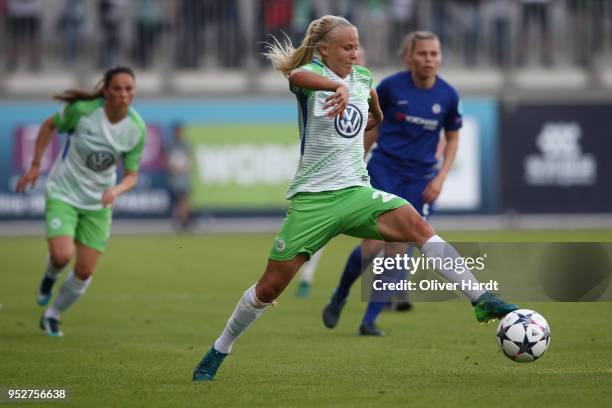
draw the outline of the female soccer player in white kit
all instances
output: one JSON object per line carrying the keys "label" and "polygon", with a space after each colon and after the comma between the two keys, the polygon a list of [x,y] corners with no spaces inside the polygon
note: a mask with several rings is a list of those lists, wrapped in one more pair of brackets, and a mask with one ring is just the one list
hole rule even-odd
{"label": "female soccer player in white kit", "polygon": [[[41,317],[40,326],[49,336],[59,337],[64,335],[59,329],[60,314],[77,301],[86,291],[90,284],[99,256],[103,253],[110,235],[111,213],[117,197],[135,187],[138,179],[139,163],[146,137],[146,127],[138,113],[130,107],[135,94],[135,77],[131,68],[119,66],[108,70],[94,92],[69,90],[55,96],[56,100],[66,102],[65,108],[60,112],[46,119],[40,128],[30,169],[17,182],[17,191],[22,192],[29,186],[34,186],[40,173],[40,164],[45,150],[56,131],[68,134],[68,138],[60,155],[56,158],[46,183],[46,203],[45,208],[46,230],[49,252],[47,266],[38,290],[38,304],[45,307],[50,301],[53,287],[59,276],[76,254],[75,266],[64,281],[55,300]],[[118,159],[122,159],[125,171],[121,182],[116,184]]]}

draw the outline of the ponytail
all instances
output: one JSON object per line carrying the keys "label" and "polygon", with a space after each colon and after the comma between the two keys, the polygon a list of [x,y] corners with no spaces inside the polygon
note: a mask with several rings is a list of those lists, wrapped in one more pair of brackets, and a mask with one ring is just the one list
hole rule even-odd
{"label": "ponytail", "polygon": [[283,42],[272,35],[272,43],[266,43],[267,49],[262,55],[271,62],[274,68],[286,77],[295,69],[312,61],[314,57],[318,55],[318,49],[319,45],[326,42],[326,36],[337,26],[352,26],[352,24],[345,19],[341,17],[330,15],[326,15],[311,22],[304,37],[300,46],[296,49],[292,44],[288,36],[286,34]]}
{"label": "ponytail", "polygon": [[110,84],[114,76],[122,73],[130,75],[131,77],[135,79],[135,75],[132,69],[126,66],[117,66],[106,71],[103,78],[98,82],[92,91],[87,91],[79,89],[69,89],[57,94],[53,95],[53,100],[61,101],[69,104],[78,101],[85,101],[97,99],[103,96],[105,90]]}

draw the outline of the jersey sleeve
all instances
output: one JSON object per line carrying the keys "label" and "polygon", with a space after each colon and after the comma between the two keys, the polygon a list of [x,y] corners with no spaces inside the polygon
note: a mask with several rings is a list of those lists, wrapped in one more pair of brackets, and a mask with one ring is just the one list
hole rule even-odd
{"label": "jersey sleeve", "polygon": [[140,117],[135,118],[136,127],[135,131],[139,132],[139,137],[138,141],[134,147],[128,152],[124,153],[122,157],[125,169],[132,172],[138,172],[140,165],[140,161],[146,140],[146,126]]}
{"label": "jersey sleeve", "polygon": [[[362,66],[356,65],[354,65],[355,73],[359,76],[359,80],[362,81],[370,90],[373,86],[373,77],[370,71],[366,68]],[[371,98],[371,96],[368,92],[368,102]]]}
{"label": "jersey sleeve", "polygon": [[103,105],[103,98],[96,98],[98,99],[86,100],[80,100],[67,104],[61,111],[56,113],[52,118],[56,129],[61,133],[72,133],[76,128],[80,118],[89,114],[99,108]]}
{"label": "jersey sleeve", "polygon": [[[296,69],[314,73],[323,76],[324,72],[322,66],[316,63],[311,63],[303,65]],[[316,91],[295,86],[290,84],[289,86],[291,92],[299,96],[305,96],[309,97]]]}
{"label": "jersey sleeve", "polygon": [[68,133],[74,130],[82,114],[82,110],[80,108],[81,103],[77,101],[69,104],[65,106],[62,110],[53,115],[53,121],[56,128],[58,132],[63,133]]}
{"label": "jersey sleeve", "polygon": [[444,129],[447,131],[452,131],[460,129],[462,126],[462,110],[461,101],[459,95],[453,88],[450,106],[445,118],[444,123]]}

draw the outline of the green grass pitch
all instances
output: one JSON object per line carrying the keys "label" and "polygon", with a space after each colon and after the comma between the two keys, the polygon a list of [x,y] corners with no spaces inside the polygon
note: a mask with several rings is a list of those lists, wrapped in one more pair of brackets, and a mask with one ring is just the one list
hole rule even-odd
{"label": "green grass pitch", "polygon": [[[514,364],[498,351],[495,336],[496,324],[478,325],[467,302],[418,303],[414,311],[406,314],[384,313],[378,322],[388,332],[385,338],[360,338],[356,333],[365,304],[359,301],[359,291],[356,287],[337,328],[329,331],[321,323],[321,311],[339,277],[346,256],[357,240],[339,236],[326,247],[310,298],[295,299],[295,281],[272,308],[240,338],[213,383],[191,383],[191,371],[223,327],[239,296],[262,273],[273,234],[249,235],[159,236],[114,236],[101,261],[89,292],[63,318],[64,339],[48,338],[36,327],[42,310],[35,304],[35,292],[44,264],[46,245],[43,237],[0,239],[1,278],[0,289],[0,388],[69,389],[69,400],[57,406],[99,406],[308,407],[327,406],[366,407],[511,406],[608,406],[612,400],[612,303],[521,303],[522,307],[536,309],[548,319],[552,330],[551,347],[542,359],[530,364]],[[611,241],[611,231],[535,232],[512,232],[444,233],[448,240],[481,241]],[[52,406],[56,403],[44,402],[40,406]]]}

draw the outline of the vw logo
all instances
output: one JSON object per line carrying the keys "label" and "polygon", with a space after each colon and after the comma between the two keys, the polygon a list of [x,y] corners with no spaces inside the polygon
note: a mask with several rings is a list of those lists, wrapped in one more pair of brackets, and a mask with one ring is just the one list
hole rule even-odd
{"label": "vw logo", "polygon": [[101,172],[109,168],[115,164],[115,158],[113,154],[107,151],[99,151],[90,153],[87,157],[86,162],[87,167],[96,172]]}
{"label": "vw logo", "polygon": [[345,109],[343,117],[336,116],[334,123],[335,129],[339,135],[345,138],[352,138],[356,136],[359,132],[362,126],[363,120],[362,114],[358,108],[354,104],[349,104]]}

